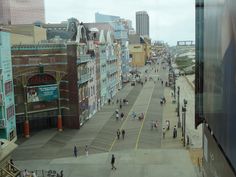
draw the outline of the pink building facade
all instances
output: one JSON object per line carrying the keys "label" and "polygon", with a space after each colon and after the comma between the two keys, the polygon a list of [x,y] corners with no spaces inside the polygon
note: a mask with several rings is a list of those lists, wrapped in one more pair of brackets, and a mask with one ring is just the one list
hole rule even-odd
{"label": "pink building facade", "polygon": [[0,0],[0,24],[31,24],[37,21],[39,21],[45,23],[45,15],[44,0],[19,0],[21,1],[15,0]]}

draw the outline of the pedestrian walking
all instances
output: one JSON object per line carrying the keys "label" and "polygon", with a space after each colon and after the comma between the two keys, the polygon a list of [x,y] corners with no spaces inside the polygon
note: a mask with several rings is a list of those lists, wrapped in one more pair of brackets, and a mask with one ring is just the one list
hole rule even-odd
{"label": "pedestrian walking", "polygon": [[120,103],[119,102],[119,99],[117,99],[116,104]]}
{"label": "pedestrian walking", "polygon": [[120,135],[120,130],[118,129],[116,133],[117,133],[117,138],[119,141]]}
{"label": "pedestrian walking", "polygon": [[24,177],[28,177],[30,174],[26,169],[22,172],[22,176]]}
{"label": "pedestrian walking", "polygon": [[124,118],[124,113],[122,111],[120,115],[121,119],[122,121]]}
{"label": "pedestrian walking", "polygon": [[88,156],[88,146],[86,144],[85,149],[86,156]]}
{"label": "pedestrian walking", "polygon": [[118,122],[119,118],[119,113],[116,113],[116,119]]}
{"label": "pedestrian walking", "polygon": [[32,177],[37,177],[36,173],[33,171],[32,173]]}
{"label": "pedestrian walking", "polygon": [[75,144],[74,147],[74,156],[77,157],[77,148]]}
{"label": "pedestrian walking", "polygon": [[108,103],[110,106],[111,100],[111,99],[108,99]]}
{"label": "pedestrian walking", "polygon": [[173,138],[175,139],[177,136],[177,131],[176,126],[175,124],[173,131]]}
{"label": "pedestrian walking", "polygon": [[170,121],[168,120],[166,120],[166,127],[168,131],[170,128]]}
{"label": "pedestrian walking", "polygon": [[159,127],[159,123],[157,119],[155,123],[155,128],[157,129]]}
{"label": "pedestrian walking", "polygon": [[132,115],[133,119],[135,119],[136,118],[136,114],[133,110]]}
{"label": "pedestrian walking", "polygon": [[116,171],[116,168],[114,164],[115,164],[115,158],[114,154],[112,154],[111,163],[112,169],[111,167],[112,171],[114,168]]}
{"label": "pedestrian walking", "polygon": [[163,104],[163,100],[161,98],[160,103],[161,107]]}
{"label": "pedestrian walking", "polygon": [[155,121],[153,121],[155,120],[151,121],[151,129],[152,131],[155,125]]}
{"label": "pedestrian walking", "polygon": [[122,109],[122,104],[120,102],[120,109]]}
{"label": "pedestrian walking", "polygon": [[177,129],[175,125],[175,138],[177,138]]}
{"label": "pedestrian walking", "polygon": [[164,127],[162,132],[163,136],[163,139],[165,139],[166,129]]}
{"label": "pedestrian walking", "polygon": [[123,99],[123,105],[125,105],[126,101],[126,99]]}
{"label": "pedestrian walking", "polygon": [[162,98],[164,105],[166,102],[166,98],[164,97]]}
{"label": "pedestrian walking", "polygon": [[60,172],[60,177],[63,177],[64,176],[63,171],[62,169]]}
{"label": "pedestrian walking", "polygon": [[125,134],[125,130],[123,128],[122,130],[122,138],[124,141]]}

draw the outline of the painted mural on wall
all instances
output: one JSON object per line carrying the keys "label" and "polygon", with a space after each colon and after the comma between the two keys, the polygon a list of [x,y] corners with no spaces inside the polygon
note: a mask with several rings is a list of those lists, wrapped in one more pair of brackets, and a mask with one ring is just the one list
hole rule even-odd
{"label": "painted mural on wall", "polygon": [[39,86],[27,87],[27,101],[28,103],[35,102],[46,101],[50,101],[57,100],[58,98],[58,87],[55,83],[54,85],[43,85]]}

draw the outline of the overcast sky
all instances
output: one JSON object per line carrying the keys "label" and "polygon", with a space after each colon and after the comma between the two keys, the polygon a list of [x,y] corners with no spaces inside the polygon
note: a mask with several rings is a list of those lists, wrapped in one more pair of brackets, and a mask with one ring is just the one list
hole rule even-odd
{"label": "overcast sky", "polygon": [[71,17],[75,17],[81,22],[95,22],[95,12],[98,12],[102,14],[115,15],[124,18],[132,20],[132,25],[135,29],[135,12],[145,10],[149,14],[150,22],[150,37],[154,40],[162,40],[172,45],[176,45],[176,41],[181,40],[195,40],[195,0],[45,0],[46,18],[46,23],[52,23],[64,21]]}

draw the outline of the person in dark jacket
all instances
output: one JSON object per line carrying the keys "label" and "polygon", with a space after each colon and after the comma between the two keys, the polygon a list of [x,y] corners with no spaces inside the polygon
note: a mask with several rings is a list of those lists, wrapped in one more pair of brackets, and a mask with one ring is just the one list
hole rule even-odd
{"label": "person in dark jacket", "polygon": [[112,169],[111,167],[112,171],[114,168],[116,171],[116,167],[114,166],[115,162],[115,157],[113,153],[112,155],[111,161]]}

